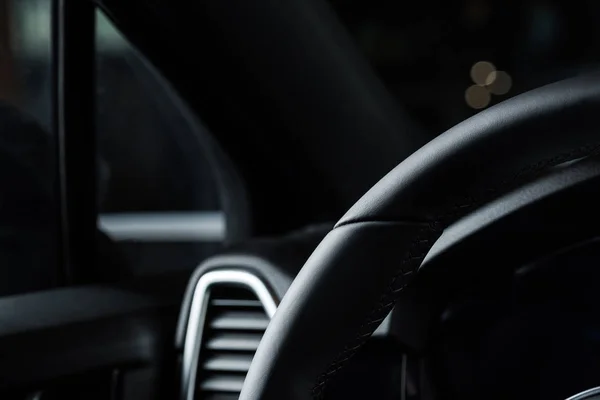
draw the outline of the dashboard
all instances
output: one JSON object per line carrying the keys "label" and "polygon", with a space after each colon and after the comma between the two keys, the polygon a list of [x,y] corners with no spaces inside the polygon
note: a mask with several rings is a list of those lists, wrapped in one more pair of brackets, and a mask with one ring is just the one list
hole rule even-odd
{"label": "dashboard", "polygon": [[[237,399],[241,390],[251,362],[269,322],[276,311],[277,306],[310,253],[330,229],[330,225],[318,225],[293,233],[282,239],[258,239],[209,258],[199,265],[189,280],[183,300],[175,337],[175,344],[180,360],[180,400],[194,400]],[[391,317],[387,317],[371,338],[368,348],[349,370],[347,379],[367,378],[370,382],[378,383],[360,398],[376,393],[375,398],[386,399],[399,398],[401,387],[393,383],[403,379],[401,366],[404,361],[402,349],[391,335]],[[357,394],[354,388],[344,399]]]}

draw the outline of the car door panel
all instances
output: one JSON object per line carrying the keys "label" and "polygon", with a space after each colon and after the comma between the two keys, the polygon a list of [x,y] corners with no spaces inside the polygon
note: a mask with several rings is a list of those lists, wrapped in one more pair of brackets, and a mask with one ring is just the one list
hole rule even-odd
{"label": "car door panel", "polygon": [[8,297],[0,298],[0,390],[9,393],[24,393],[55,386],[57,382],[72,381],[71,389],[75,390],[79,381],[93,379],[110,383],[111,388],[116,385],[117,374],[122,394],[127,391],[132,395],[137,392],[135,381],[146,386],[142,390],[155,396],[163,390],[159,364],[172,356],[173,340],[179,301],[178,296],[158,296],[137,289],[103,286],[64,288]]}

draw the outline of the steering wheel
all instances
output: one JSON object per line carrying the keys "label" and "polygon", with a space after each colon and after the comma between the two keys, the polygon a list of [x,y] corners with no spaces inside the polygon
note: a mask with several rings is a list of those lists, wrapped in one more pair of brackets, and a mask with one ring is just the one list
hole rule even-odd
{"label": "steering wheel", "polygon": [[[283,299],[263,338],[246,379],[240,398],[244,400],[296,400],[327,397],[329,385],[367,340],[397,302],[406,301],[411,288],[418,284],[425,268],[420,268],[426,256],[446,228],[468,214],[539,176],[550,168],[569,161],[595,155],[600,151],[600,124],[597,119],[600,108],[600,73],[575,78],[545,86],[510,99],[476,115],[437,137],[405,160],[383,178],[347,212],[311,255]],[[442,268],[450,275],[461,266],[453,264]],[[440,269],[428,274],[437,279]]]}

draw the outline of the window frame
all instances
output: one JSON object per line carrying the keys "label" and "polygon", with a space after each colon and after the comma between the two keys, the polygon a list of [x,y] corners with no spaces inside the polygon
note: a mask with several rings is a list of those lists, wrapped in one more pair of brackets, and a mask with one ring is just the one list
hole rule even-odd
{"label": "window frame", "polygon": [[[57,213],[59,232],[58,270],[59,285],[75,285],[95,282],[98,273],[107,266],[98,265],[98,236],[106,236],[97,229],[103,225],[97,202],[97,94],[96,90],[97,24],[97,11],[103,12],[111,21],[110,14],[101,4],[91,0],[51,0],[51,80],[51,125],[56,142],[57,193],[59,197],[59,209]],[[162,75],[157,84],[163,86],[169,100],[174,102],[183,119],[192,127],[195,144],[208,161],[215,178],[224,218],[224,236],[218,240],[224,244],[234,243],[249,237],[251,230],[250,208],[248,194],[241,178],[233,163],[183,99],[175,92],[167,78]],[[149,73],[160,74],[159,70],[148,64]],[[207,242],[213,242],[215,238],[210,237]]]}
{"label": "window frame", "polygon": [[51,92],[52,114],[52,127],[56,138],[57,190],[59,198],[58,223],[60,231],[58,259],[60,283],[64,285],[70,285],[92,281],[96,259],[96,167],[95,96],[95,13],[96,5],[90,0],[52,0],[51,26],[52,88]]}

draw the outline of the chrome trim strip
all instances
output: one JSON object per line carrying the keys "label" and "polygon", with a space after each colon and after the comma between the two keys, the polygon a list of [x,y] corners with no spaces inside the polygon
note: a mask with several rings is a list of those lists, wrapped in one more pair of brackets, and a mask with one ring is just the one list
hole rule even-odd
{"label": "chrome trim strip", "polygon": [[583,400],[587,398],[588,398],[588,396],[600,395],[600,387],[596,387],[596,388],[589,389],[566,399],[567,400]]}
{"label": "chrome trim strip", "polygon": [[191,305],[195,288],[200,278],[208,272],[214,270],[239,270],[250,271],[264,279],[276,300],[277,304],[285,294],[292,282],[293,278],[285,274],[283,270],[278,268],[265,259],[245,254],[229,254],[225,255],[217,255],[209,258],[202,262],[196,269],[188,281],[181,307],[177,328],[175,340],[175,346],[178,351],[183,351],[187,326],[189,319]]}
{"label": "chrome trim strip", "polygon": [[194,289],[184,343],[182,369],[182,400],[194,400],[195,382],[202,338],[203,327],[210,296],[210,287],[216,284],[233,284],[245,286],[257,296],[269,318],[273,317],[277,308],[275,300],[263,282],[256,276],[246,271],[240,270],[214,270],[206,273],[200,277]]}
{"label": "chrome trim strip", "polygon": [[118,241],[127,240],[133,240],[145,242],[184,242],[188,241],[209,242],[222,242],[226,235],[226,227],[225,214],[220,211],[204,211],[200,212],[154,212],[101,214],[98,218],[98,227],[113,239]]}

